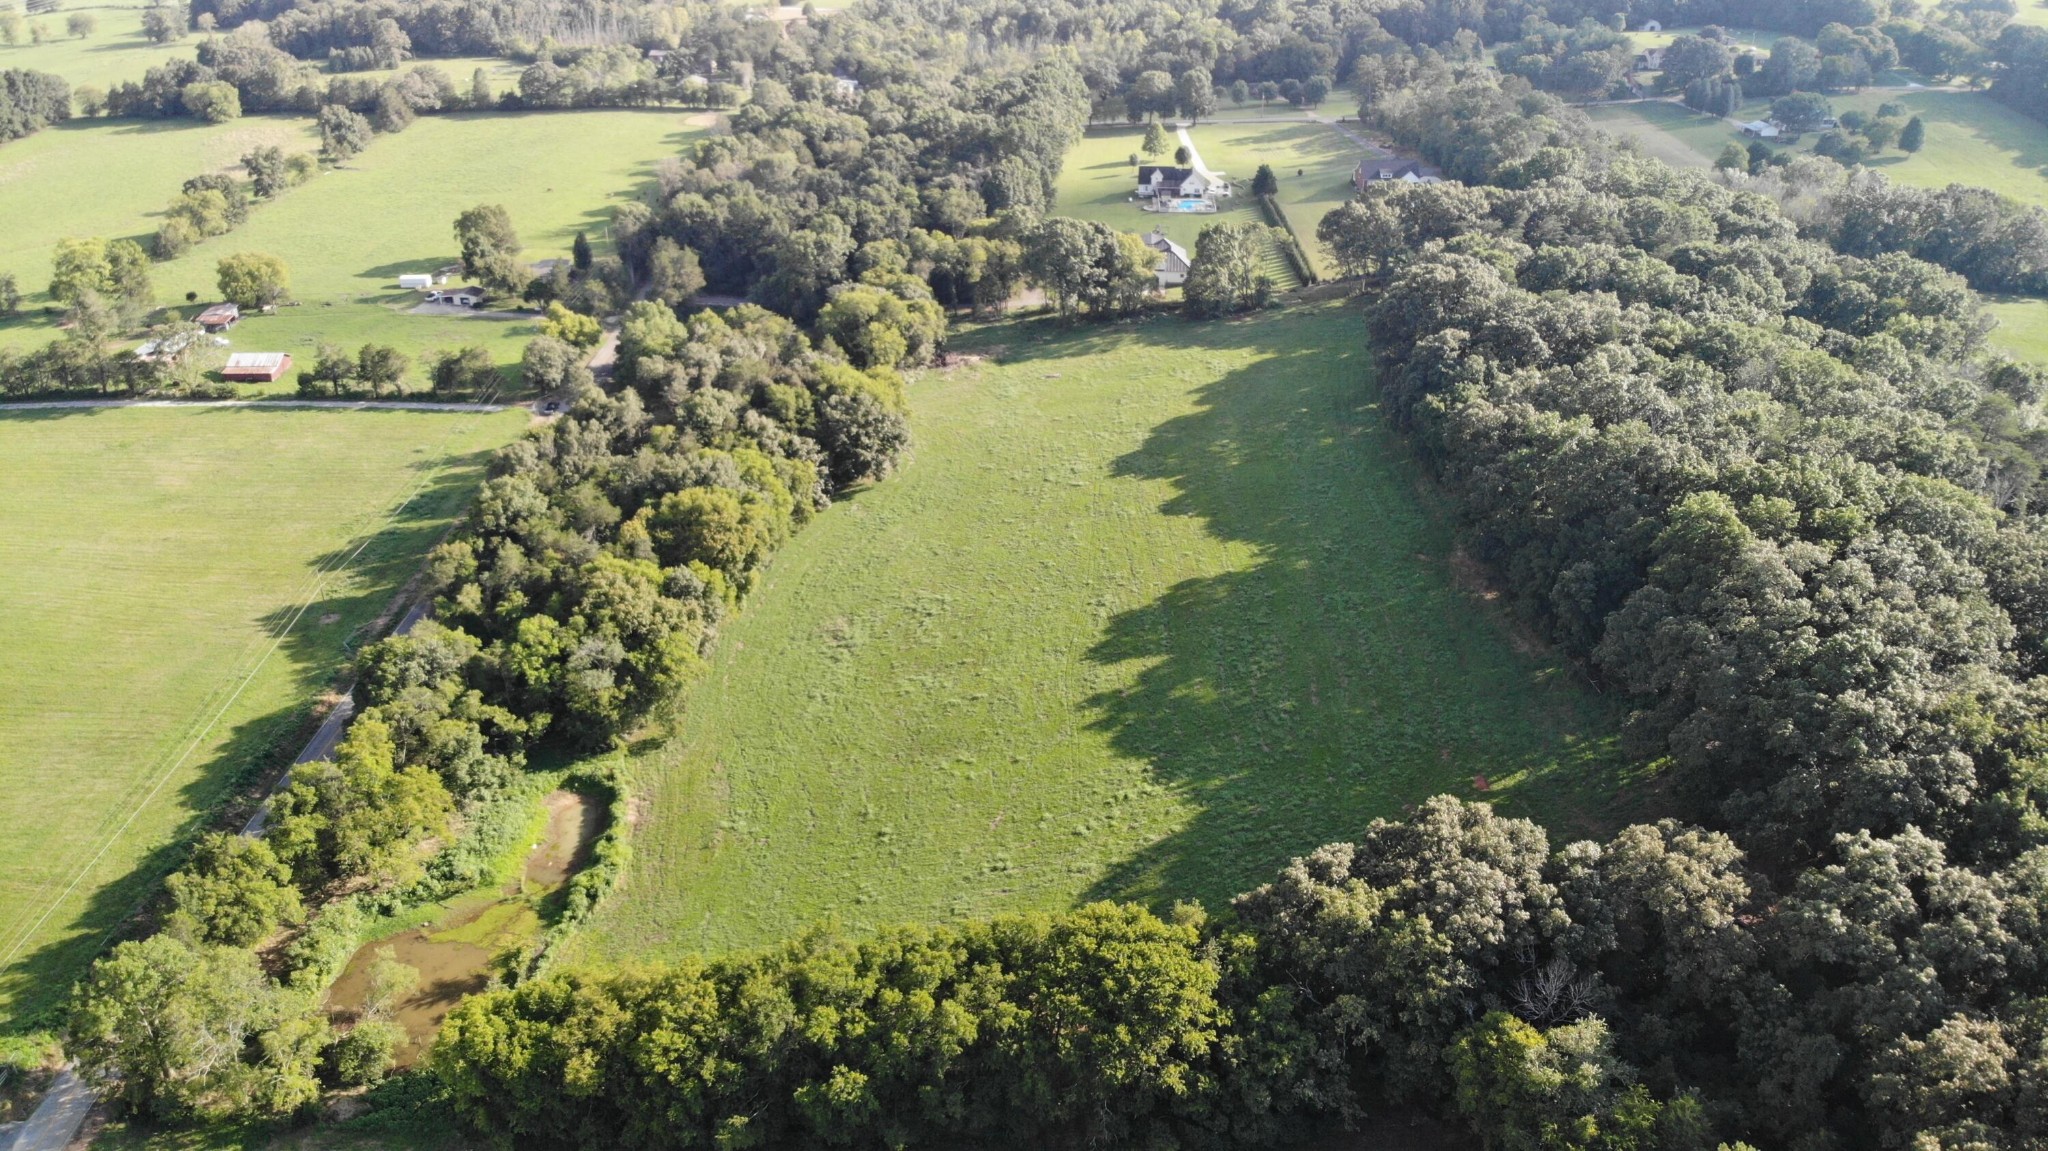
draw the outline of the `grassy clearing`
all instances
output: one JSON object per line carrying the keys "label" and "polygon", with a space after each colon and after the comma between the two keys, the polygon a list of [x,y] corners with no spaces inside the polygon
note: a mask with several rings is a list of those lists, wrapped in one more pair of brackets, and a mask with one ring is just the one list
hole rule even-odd
{"label": "grassy clearing", "polygon": [[10,605],[9,641],[0,647],[0,825],[10,830],[0,845],[0,1023],[20,1021],[58,1002],[105,935],[153,888],[183,838],[204,821],[239,775],[289,746],[310,701],[470,496],[487,452],[523,429],[525,414],[115,409],[0,414],[0,488],[10,529],[0,536],[0,601]]}
{"label": "grassy clearing", "polygon": [[2048,366],[2048,301],[2015,297],[1998,297],[1987,300],[1988,309],[1999,321],[1990,338],[1992,343],[2019,358]]}
{"label": "grassy clearing", "polygon": [[1002,323],[958,339],[955,346],[1000,345],[999,365],[924,375],[913,384],[916,456],[898,477],[831,510],[785,549],[741,617],[727,625],[708,676],[684,695],[679,738],[640,754],[633,767],[647,805],[625,890],[572,945],[582,955],[620,960],[766,943],[823,920],[855,928],[1114,898],[1220,901],[1266,878],[1288,858],[1442,790],[1471,796],[1482,773],[1503,806],[1577,833],[1606,825],[1618,786],[1610,714],[1554,661],[1517,642],[1483,601],[1455,585],[1451,531],[1375,406],[1357,315],[1325,304],[1203,327],[1168,318],[1104,329],[1062,330],[1047,320]]}
{"label": "grassy clearing", "polygon": [[1243,124],[1209,123],[1189,130],[1204,161],[1213,169],[1228,173],[1248,194],[1250,181],[1260,164],[1271,164],[1279,180],[1278,203],[1321,276],[1332,276],[1336,270],[1316,236],[1316,228],[1326,214],[1354,197],[1352,175],[1366,151],[1330,125],[1309,122],[1298,124],[1277,123]]}
{"label": "grassy clearing", "polygon": [[[60,75],[75,89],[87,85],[105,91],[117,82],[141,80],[148,69],[175,59],[193,59],[200,37],[194,34],[169,44],[152,44],[142,33],[143,0],[111,0],[102,3],[68,4],[54,14],[32,18],[31,23],[43,23],[49,32],[44,44],[32,44],[25,33],[19,46],[0,45],[0,69],[25,68]],[[97,20],[97,30],[83,38],[67,36],[64,23],[71,14],[83,12]]]}
{"label": "grassy clearing", "polygon": [[[1264,226],[1270,222],[1249,191],[1250,169],[1241,173],[1227,168],[1233,181],[1245,184],[1245,193],[1223,201],[1219,213],[1202,215],[1143,212],[1134,198],[1136,172],[1128,157],[1139,150],[1145,131],[1139,127],[1095,128],[1068,154],[1057,189],[1056,213],[1072,217],[1097,220],[1120,230],[1143,235],[1156,227],[1192,252],[1202,226],[1218,222],[1251,222]],[[1283,291],[1299,285],[1298,277],[1276,244],[1269,250],[1265,265]],[[1212,169],[1224,166],[1204,152],[1204,159]],[[1161,161],[1172,163],[1170,154]]]}

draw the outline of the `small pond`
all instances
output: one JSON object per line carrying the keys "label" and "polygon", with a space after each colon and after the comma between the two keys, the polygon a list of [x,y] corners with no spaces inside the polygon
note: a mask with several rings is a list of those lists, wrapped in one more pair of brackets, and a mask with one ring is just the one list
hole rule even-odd
{"label": "small pond", "polygon": [[386,948],[395,960],[419,970],[419,988],[396,1005],[393,1017],[407,1031],[408,1041],[397,1057],[403,1067],[415,1063],[443,1019],[465,996],[481,991],[489,984],[494,959],[531,941],[542,930],[542,911],[551,895],[588,862],[590,851],[603,827],[605,813],[599,802],[578,793],[558,789],[545,797],[548,814],[545,832],[526,857],[520,877],[499,893],[479,892],[451,901],[444,912],[431,923],[365,944],[357,951],[327,995],[327,1006],[338,1021],[352,1021],[368,993],[371,967]]}

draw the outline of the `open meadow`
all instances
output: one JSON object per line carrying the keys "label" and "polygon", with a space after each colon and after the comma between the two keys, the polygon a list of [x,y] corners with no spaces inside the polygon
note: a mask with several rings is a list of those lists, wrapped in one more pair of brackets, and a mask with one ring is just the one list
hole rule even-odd
{"label": "open meadow", "polygon": [[[141,30],[147,0],[102,0],[92,3],[68,4],[52,14],[28,18],[26,24],[42,24],[47,32],[43,42],[37,45],[25,32],[18,45],[0,44],[0,69],[28,69],[59,75],[74,88],[94,87],[103,92],[118,82],[140,82],[147,70],[174,59],[191,60],[202,37],[192,33],[172,43],[158,44],[150,42]],[[81,38],[67,34],[66,20],[75,13],[90,16],[97,27]]]}
{"label": "open meadow", "polygon": [[153,890],[184,838],[206,822],[236,781],[290,749],[315,696],[417,568],[422,555],[470,501],[487,452],[517,436],[529,417],[523,412],[494,413],[127,408],[0,413],[0,496],[8,510],[0,544],[0,601],[8,605],[8,640],[0,646],[0,889],[0,1021],[15,1025],[58,1003],[110,931]]}
{"label": "open meadow", "polygon": [[[1213,169],[1223,169],[1243,191],[1220,202],[1220,211],[1209,215],[1144,212],[1134,198],[1137,171],[1128,158],[1139,151],[1145,129],[1131,126],[1105,127],[1092,127],[1067,155],[1058,184],[1055,212],[1066,216],[1096,220],[1125,232],[1144,234],[1157,228],[1192,253],[1202,226],[1219,222],[1245,222],[1269,225],[1266,215],[1248,188],[1255,167],[1239,172],[1203,154],[1204,161]],[[1283,291],[1299,285],[1299,277],[1277,243],[1269,246],[1264,267]],[[1146,163],[1173,163],[1170,153]],[[1261,125],[1260,130],[1285,129],[1288,125]],[[1197,148],[1204,146],[1198,135]]]}
{"label": "open meadow", "polygon": [[[2048,206],[2048,128],[1981,93],[1877,87],[1829,98],[1836,113],[1854,110],[1873,114],[1884,102],[1902,104],[1908,116],[1920,116],[1926,128],[1926,144],[1911,156],[1894,148],[1867,160],[1865,165],[1903,184],[1934,188],[1960,183],[1990,188],[2029,204]],[[1599,128],[1638,140],[1648,154],[1680,166],[1709,167],[1728,143],[1748,144],[1733,123],[1664,101],[1591,107],[1586,110]],[[1738,117],[1755,118],[1768,115],[1769,99],[1748,100]],[[1809,153],[1819,134],[1810,132],[1791,148]]]}
{"label": "open meadow", "polygon": [[294,153],[317,151],[319,138],[309,119],[263,116],[210,125],[191,120],[73,120],[0,147],[0,268],[0,273],[14,274],[24,295],[24,315],[0,322],[0,345],[37,345],[52,337],[54,322],[41,314],[51,273],[51,256],[60,238],[90,236],[147,241],[156,231],[159,216],[187,179],[205,173],[238,170],[240,158],[258,146],[273,145]]}
{"label": "open meadow", "polygon": [[720,642],[707,678],[685,693],[678,737],[634,761],[644,809],[624,890],[572,946],[582,955],[621,959],[770,943],[821,920],[856,928],[1115,898],[1220,904],[1298,854],[1435,793],[1487,794],[1564,832],[1596,831],[1613,815],[1618,781],[1611,714],[1562,667],[1505,625],[1471,582],[1419,473],[1378,413],[1356,316],[1342,305],[1309,305],[1231,323],[1192,325],[1174,317],[1080,332],[1040,320],[996,324],[955,340],[996,356],[996,364],[924,374],[912,384],[914,457],[898,476],[831,509],[784,550]]}
{"label": "open meadow", "polygon": [[[286,351],[306,363],[322,340],[353,347],[374,339],[415,357],[468,342],[487,345],[501,365],[511,365],[537,329],[530,320],[489,315],[419,316],[405,314],[419,298],[395,287],[399,273],[435,270],[458,259],[452,224],[458,213],[483,202],[505,204],[532,260],[567,256],[576,231],[586,230],[599,251],[607,250],[606,229],[613,206],[636,193],[661,158],[675,154],[703,118],[675,111],[606,110],[516,114],[487,113],[424,117],[402,133],[380,136],[365,153],[254,209],[245,225],[150,270],[160,303],[178,303],[191,291],[203,302],[218,298],[214,270],[221,256],[240,251],[270,252],[288,263],[296,306],[247,320],[230,335],[239,351]],[[0,267],[16,268],[25,291],[34,290],[24,317],[0,327],[0,342],[31,346],[54,337],[56,318],[42,312],[51,251],[60,237],[78,235],[148,237],[159,214],[185,176],[234,164],[246,147],[234,139],[186,138],[169,157],[123,150],[122,133],[136,130],[131,124],[99,123],[80,129],[54,129],[20,143],[31,146],[75,132],[105,153],[100,157],[118,173],[132,169],[147,190],[96,205],[78,186],[91,169],[57,140],[47,152],[20,159],[0,150],[0,215],[16,200],[25,208],[45,197],[67,204],[52,220],[24,211],[32,225],[0,251]],[[237,121],[223,127],[262,125],[276,131],[303,133],[303,121]],[[270,390],[290,390],[290,378]]]}

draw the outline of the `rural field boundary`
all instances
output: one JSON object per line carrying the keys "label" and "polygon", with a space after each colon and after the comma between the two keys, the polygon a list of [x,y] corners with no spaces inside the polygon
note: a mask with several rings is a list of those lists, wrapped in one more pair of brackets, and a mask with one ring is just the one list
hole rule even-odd
{"label": "rural field boundary", "polygon": [[[397,516],[416,499],[436,476],[430,469],[411,481],[396,502],[388,502],[352,547],[312,572],[292,612],[274,629],[270,643],[244,672],[226,682],[235,683],[234,689],[187,742],[183,751],[169,764],[117,828],[103,840],[90,858],[76,870],[68,884],[26,928],[12,933],[6,952],[0,955],[0,967],[13,962],[55,911],[71,898],[84,878],[99,864],[225,716],[324,592],[334,577],[354,562]],[[38,406],[167,406],[258,406],[390,409],[395,405],[404,410],[447,410],[480,414],[500,412],[512,406],[487,403],[458,405],[430,404],[406,405],[399,402],[289,401],[108,401],[46,401],[15,405],[0,405],[0,409],[31,410]],[[465,422],[450,430],[444,443],[462,434],[469,426]],[[100,947],[122,926],[118,923],[102,937]]]}

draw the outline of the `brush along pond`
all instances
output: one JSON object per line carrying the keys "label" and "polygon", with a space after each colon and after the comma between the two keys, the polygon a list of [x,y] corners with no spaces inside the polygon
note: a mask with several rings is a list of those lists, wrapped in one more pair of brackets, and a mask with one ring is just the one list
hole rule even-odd
{"label": "brush along pond", "polygon": [[337,1023],[348,1025],[362,1018],[380,958],[417,970],[418,984],[384,1009],[406,1032],[407,1042],[397,1055],[401,1066],[416,1063],[444,1017],[466,996],[486,989],[501,957],[517,953],[537,938],[556,912],[568,879],[588,863],[592,846],[603,829],[606,809],[597,798],[559,788],[544,795],[545,818],[520,868],[500,886],[468,893],[432,907],[430,922],[370,941],[358,949],[329,991],[326,1004]]}

